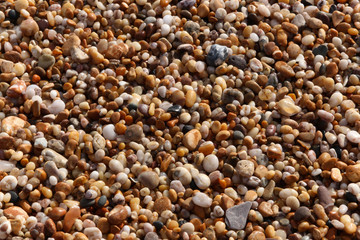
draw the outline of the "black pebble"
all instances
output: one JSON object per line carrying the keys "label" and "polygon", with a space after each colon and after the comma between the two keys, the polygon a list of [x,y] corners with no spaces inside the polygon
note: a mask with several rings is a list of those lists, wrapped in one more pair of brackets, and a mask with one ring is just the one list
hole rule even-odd
{"label": "black pebble", "polygon": [[11,22],[16,22],[16,20],[20,17],[20,13],[12,9],[12,11],[11,9],[8,13],[8,17],[9,17]]}
{"label": "black pebble", "polygon": [[86,208],[90,207],[95,204],[95,199],[88,199],[84,198],[80,200],[80,207],[82,208]]}
{"label": "black pebble", "polygon": [[97,202],[97,205],[100,207],[102,207],[106,204],[107,198],[104,194],[103,196],[101,196]]}
{"label": "black pebble", "polygon": [[346,192],[344,196],[347,201],[351,202],[355,202],[357,203],[358,201],[356,196],[349,192]]}
{"label": "black pebble", "polygon": [[182,108],[180,105],[174,105],[170,107],[169,107],[167,111],[168,112],[173,116],[177,116],[181,114]]}
{"label": "black pebble", "polygon": [[230,64],[242,70],[243,70],[247,67],[247,63],[244,57],[235,55],[233,55],[229,57],[228,62]]}
{"label": "black pebble", "polygon": [[180,219],[178,222],[180,228],[183,224],[187,223],[187,221],[183,219]]}
{"label": "black pebble", "polygon": [[136,111],[138,106],[135,104],[134,103],[130,103],[130,105],[129,103],[127,107],[129,111],[134,110]]}
{"label": "black pebble", "polygon": [[183,134],[185,134],[191,130],[194,129],[194,126],[190,125],[185,125],[182,130]]}
{"label": "black pebble", "polygon": [[163,228],[164,224],[163,223],[159,221],[155,221],[154,223],[153,221],[153,224],[157,231],[159,231]]}
{"label": "black pebble", "polygon": [[316,57],[316,55],[321,55],[325,57],[326,56],[328,51],[328,47],[325,45],[321,45],[313,49],[313,53]]}
{"label": "black pebble", "polygon": [[11,196],[10,202],[13,203],[15,203],[19,201],[19,197],[17,193],[14,191],[9,191],[9,192]]}
{"label": "black pebble", "polygon": [[336,5],[332,4],[329,10],[330,13],[333,13],[336,9],[337,11],[337,9]]}

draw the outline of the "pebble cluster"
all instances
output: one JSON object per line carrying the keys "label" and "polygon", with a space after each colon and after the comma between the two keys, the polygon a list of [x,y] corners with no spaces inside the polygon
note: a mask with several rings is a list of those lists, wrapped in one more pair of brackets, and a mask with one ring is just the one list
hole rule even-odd
{"label": "pebble cluster", "polygon": [[360,115],[359,111],[360,99],[360,5],[359,0],[135,0],[7,0],[0,3],[0,227],[0,239],[68,240],[173,239],[195,240],[236,239],[263,240],[360,239]]}

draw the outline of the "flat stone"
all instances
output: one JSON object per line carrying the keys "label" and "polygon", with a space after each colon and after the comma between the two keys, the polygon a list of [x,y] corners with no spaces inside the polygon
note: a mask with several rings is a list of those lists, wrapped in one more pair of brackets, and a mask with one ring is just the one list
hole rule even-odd
{"label": "flat stone", "polygon": [[331,197],[331,195],[328,189],[324,186],[320,186],[318,189],[318,195],[320,204],[322,205],[327,212],[331,211],[334,205],[334,203]]}
{"label": "flat stone", "polygon": [[63,156],[60,154],[49,148],[45,148],[41,153],[42,156],[44,157],[45,161],[54,161],[57,167],[60,168],[66,168],[66,164],[68,160]]}
{"label": "flat stone", "polygon": [[22,209],[22,208],[15,206],[7,208],[3,211],[4,215],[9,219],[14,219],[18,216],[22,216],[25,220],[29,217],[25,210]]}
{"label": "flat stone", "polygon": [[243,70],[247,67],[247,63],[245,58],[239,55],[233,55],[228,58],[228,63],[242,70]]}
{"label": "flat stone", "polygon": [[252,203],[250,202],[246,202],[239,205],[235,206],[231,208],[226,211],[225,222],[227,226],[231,229],[236,230],[240,230],[244,229],[245,225],[246,225],[247,219]]}

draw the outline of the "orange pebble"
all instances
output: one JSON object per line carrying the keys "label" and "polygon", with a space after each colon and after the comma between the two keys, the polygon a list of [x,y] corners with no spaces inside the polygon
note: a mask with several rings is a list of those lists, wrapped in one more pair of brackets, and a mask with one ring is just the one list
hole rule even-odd
{"label": "orange pebble", "polygon": [[34,83],[38,83],[41,79],[39,75],[35,74],[34,74],[32,78],[32,80]]}

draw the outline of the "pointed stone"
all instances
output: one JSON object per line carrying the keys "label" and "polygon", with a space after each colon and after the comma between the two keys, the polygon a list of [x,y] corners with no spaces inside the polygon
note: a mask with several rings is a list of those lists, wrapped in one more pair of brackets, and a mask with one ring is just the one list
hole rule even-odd
{"label": "pointed stone", "polygon": [[231,229],[236,230],[240,230],[244,229],[245,225],[246,225],[247,219],[252,203],[250,202],[246,202],[239,205],[233,207],[227,210],[226,213],[225,222],[227,226]]}

